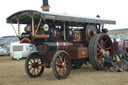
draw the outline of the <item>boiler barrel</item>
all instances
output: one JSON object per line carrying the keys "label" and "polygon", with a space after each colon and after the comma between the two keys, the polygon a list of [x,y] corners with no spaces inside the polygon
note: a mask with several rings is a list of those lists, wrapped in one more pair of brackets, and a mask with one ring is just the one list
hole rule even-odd
{"label": "boiler barrel", "polygon": [[49,47],[53,49],[53,48],[60,49],[65,49],[71,47],[72,47],[73,43],[65,42],[46,42],[43,44],[45,44]]}

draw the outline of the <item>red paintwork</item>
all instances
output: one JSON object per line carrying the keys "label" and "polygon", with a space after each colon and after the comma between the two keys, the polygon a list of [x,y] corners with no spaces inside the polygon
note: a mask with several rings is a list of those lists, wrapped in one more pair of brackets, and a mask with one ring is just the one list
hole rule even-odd
{"label": "red paintwork", "polygon": [[20,42],[21,43],[31,43],[31,40],[27,38],[23,38]]}
{"label": "red paintwork", "polygon": [[[38,45],[37,44],[37,48],[39,52],[43,54],[44,53],[45,53],[47,49],[47,45],[42,44]],[[43,45],[43,50],[40,49],[42,49],[41,46]]]}
{"label": "red paintwork", "polygon": [[44,39],[49,37],[50,36],[43,34],[39,34],[41,35],[36,35],[32,38],[35,39],[41,38]]}

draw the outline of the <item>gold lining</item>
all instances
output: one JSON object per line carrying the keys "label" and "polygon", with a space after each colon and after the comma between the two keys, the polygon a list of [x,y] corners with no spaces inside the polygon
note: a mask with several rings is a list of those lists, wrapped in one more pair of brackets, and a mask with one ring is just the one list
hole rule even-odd
{"label": "gold lining", "polygon": [[66,41],[66,32],[65,21],[64,24],[64,41]]}

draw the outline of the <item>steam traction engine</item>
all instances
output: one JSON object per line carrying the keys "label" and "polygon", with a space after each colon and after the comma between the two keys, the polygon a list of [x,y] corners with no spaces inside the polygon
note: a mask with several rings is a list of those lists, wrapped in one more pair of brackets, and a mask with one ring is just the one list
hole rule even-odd
{"label": "steam traction engine", "polygon": [[[99,18],[87,18],[83,17],[73,16],[62,14],[56,14],[49,12],[42,11],[42,12],[31,10],[24,10],[26,11],[21,11],[16,13],[12,15],[7,18],[7,23],[8,23],[12,24],[13,29],[14,28],[13,24],[19,24],[18,25],[18,31],[17,35],[22,43],[28,43],[32,44],[36,46],[38,50],[38,52],[33,53],[28,57],[27,58],[25,62],[25,68],[26,72],[29,77],[36,77],[41,76],[41,75],[44,71],[45,68],[49,68],[52,67],[53,72],[56,78],[59,79],[63,79],[67,78],[70,73],[72,67],[77,69],[81,67],[84,62],[85,64],[88,60],[89,61],[95,69],[100,70],[104,69],[104,57],[105,51],[109,51],[111,56],[113,56],[113,48],[111,40],[107,34],[106,35],[107,29],[104,29],[104,24],[115,24],[115,21],[107,20],[103,20]],[[26,27],[24,28],[24,32],[20,33],[20,24],[26,24]]]}

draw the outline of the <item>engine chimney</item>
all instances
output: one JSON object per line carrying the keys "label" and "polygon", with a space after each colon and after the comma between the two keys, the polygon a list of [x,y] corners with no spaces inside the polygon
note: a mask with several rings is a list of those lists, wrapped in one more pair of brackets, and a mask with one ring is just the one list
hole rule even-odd
{"label": "engine chimney", "polygon": [[49,11],[49,7],[50,9],[48,2],[48,0],[43,0],[43,4],[41,8],[42,8],[43,11]]}

